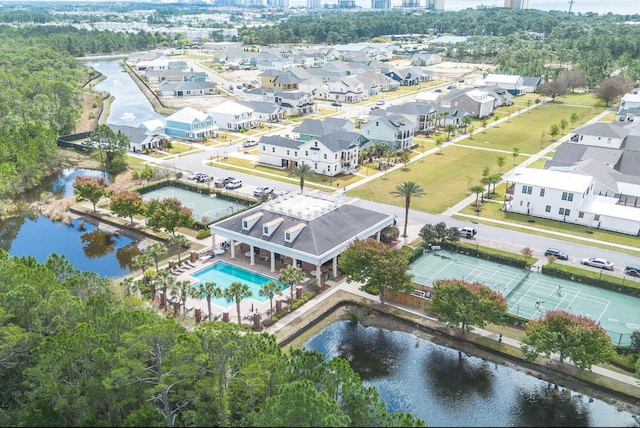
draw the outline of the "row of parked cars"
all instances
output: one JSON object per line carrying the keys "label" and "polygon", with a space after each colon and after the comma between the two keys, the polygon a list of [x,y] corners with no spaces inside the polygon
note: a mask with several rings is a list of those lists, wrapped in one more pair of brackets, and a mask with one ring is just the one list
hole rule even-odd
{"label": "row of parked cars", "polygon": [[189,180],[193,180],[200,183],[204,183],[211,180],[216,188],[236,189],[242,186],[242,181],[233,177],[221,177],[215,178],[205,173],[199,172],[195,172],[188,175],[187,178]]}
{"label": "row of parked cars", "polygon": [[[613,271],[614,269],[614,263],[607,259],[595,257],[581,259],[581,264],[587,266]],[[556,248],[548,248],[543,255],[547,256],[553,256],[560,260],[568,260],[568,254]],[[631,264],[625,266],[624,273],[631,276],[640,277],[640,264],[637,265]]]}

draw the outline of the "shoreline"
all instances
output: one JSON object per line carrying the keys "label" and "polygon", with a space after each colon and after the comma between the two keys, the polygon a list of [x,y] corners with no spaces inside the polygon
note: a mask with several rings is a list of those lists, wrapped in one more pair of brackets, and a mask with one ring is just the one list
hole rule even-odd
{"label": "shoreline", "polygon": [[[301,348],[306,341],[332,323],[339,320],[356,320],[362,324],[388,330],[407,332],[437,344],[464,352],[469,355],[509,367],[562,387],[600,400],[636,415],[640,414],[640,405],[637,396],[614,390],[595,382],[575,377],[571,372],[574,367],[568,364],[560,365],[552,361],[542,358],[530,363],[506,352],[502,353],[475,341],[478,336],[472,332],[463,336],[455,335],[455,330],[451,330],[423,317],[419,319],[399,308],[386,305],[384,309],[345,291],[323,302],[322,313],[314,312],[299,317],[296,323],[297,331],[279,334],[282,329],[275,334],[281,347],[287,352],[288,348]],[[594,379],[605,380],[605,376],[590,372]],[[300,318],[306,318],[307,324],[300,326]],[[510,346],[503,343],[501,346]]]}

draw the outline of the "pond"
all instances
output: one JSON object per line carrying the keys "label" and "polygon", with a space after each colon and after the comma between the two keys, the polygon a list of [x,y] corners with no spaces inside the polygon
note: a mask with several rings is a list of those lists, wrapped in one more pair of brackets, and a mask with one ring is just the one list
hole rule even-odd
{"label": "pond", "polygon": [[367,327],[352,321],[335,321],[305,343],[304,349],[317,350],[328,358],[339,357],[346,359],[368,387],[375,386],[390,412],[408,412],[424,420],[427,426],[610,426],[638,426],[634,415],[627,411],[618,411],[616,406],[534,377],[516,369],[481,359],[431,342],[406,332],[385,330],[377,327]]}
{"label": "pond", "polygon": [[123,68],[121,64],[121,60],[104,60],[84,63],[84,65],[92,68],[106,76],[104,80],[95,85],[94,90],[107,92],[114,97],[113,101],[110,106],[109,115],[107,119],[107,124],[137,127],[143,122],[154,119],[165,119],[167,116],[155,112],[154,108],[144,94]]}
{"label": "pond", "polygon": [[[65,256],[75,269],[94,272],[101,276],[112,277],[121,277],[129,272],[132,257],[140,253],[137,241],[122,234],[116,234],[111,230],[100,230],[94,225],[79,219],[74,220],[69,224],[26,212],[17,215],[0,221],[0,248],[6,250],[10,255],[19,257],[32,256],[40,263],[44,262],[48,256],[54,253]],[[23,201],[32,202],[38,200],[42,192],[52,192],[57,199],[73,196],[73,181],[76,176],[104,176],[109,180],[109,175],[97,170],[68,168],[43,181],[39,187],[23,195]]]}

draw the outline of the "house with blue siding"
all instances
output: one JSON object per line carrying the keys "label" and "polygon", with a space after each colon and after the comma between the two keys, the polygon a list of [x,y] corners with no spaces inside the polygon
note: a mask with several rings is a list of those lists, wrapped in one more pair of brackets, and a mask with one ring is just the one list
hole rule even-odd
{"label": "house with blue siding", "polygon": [[216,137],[218,129],[212,116],[206,113],[202,112],[190,107],[185,107],[167,118],[166,123],[165,134],[171,137],[183,139],[189,141],[199,141],[209,137]]}

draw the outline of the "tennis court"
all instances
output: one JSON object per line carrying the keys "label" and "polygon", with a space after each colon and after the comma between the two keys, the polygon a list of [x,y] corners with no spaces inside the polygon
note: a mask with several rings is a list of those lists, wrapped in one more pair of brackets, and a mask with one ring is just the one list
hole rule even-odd
{"label": "tennis court", "polygon": [[430,286],[436,279],[461,279],[472,282],[479,282],[502,294],[507,300],[509,312],[529,319],[542,318],[547,310],[562,310],[574,314],[588,317],[600,323],[607,331],[615,344],[629,345],[630,335],[633,331],[640,329],[640,298],[580,283],[551,277],[540,273],[501,264],[461,254],[444,251],[426,253],[412,264],[411,273],[415,275],[414,282]]}
{"label": "tennis court", "polygon": [[178,188],[170,186],[167,186],[142,195],[144,200],[148,201],[153,199],[176,198],[186,207],[192,209],[192,215],[194,220],[202,223],[207,224],[220,218],[237,212],[247,208],[242,204],[229,200]]}

